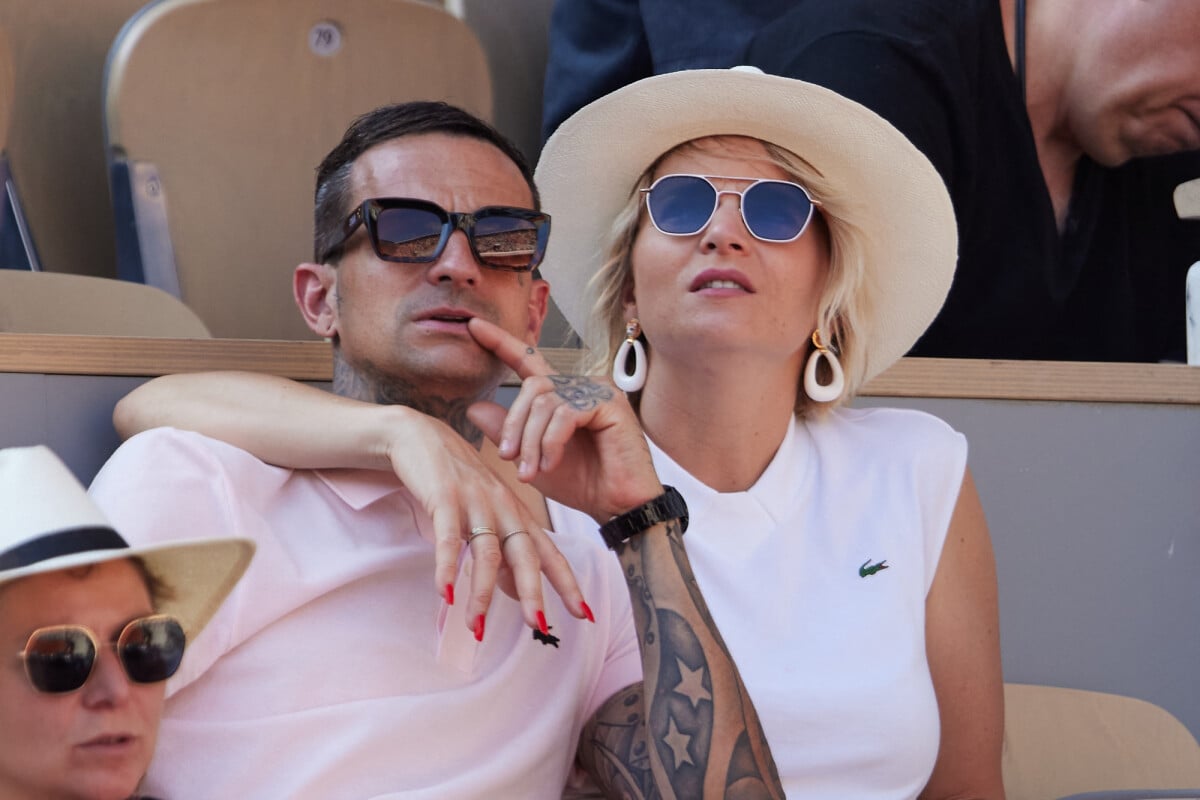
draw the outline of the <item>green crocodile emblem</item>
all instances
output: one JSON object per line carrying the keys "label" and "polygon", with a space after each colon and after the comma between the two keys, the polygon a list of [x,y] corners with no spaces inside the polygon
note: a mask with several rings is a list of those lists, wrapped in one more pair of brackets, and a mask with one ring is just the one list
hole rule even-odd
{"label": "green crocodile emblem", "polygon": [[888,568],[886,559],[882,560],[875,564],[871,564],[871,559],[867,559],[859,568],[859,575],[863,578],[873,575],[880,571]]}

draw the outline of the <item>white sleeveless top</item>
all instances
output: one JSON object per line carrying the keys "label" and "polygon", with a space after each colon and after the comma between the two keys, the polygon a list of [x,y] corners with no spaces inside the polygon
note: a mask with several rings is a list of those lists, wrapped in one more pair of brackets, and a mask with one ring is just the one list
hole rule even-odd
{"label": "white sleeveless top", "polygon": [[[651,452],[661,480],[677,488],[689,504],[690,523],[684,542],[700,587],[754,701],[789,798],[916,798],[931,774],[939,745],[939,719],[924,647],[925,602],[965,472],[966,439],[939,419],[921,412],[895,409],[838,409],[821,421],[793,420],[776,455],[757,483],[746,492],[718,493],[691,476],[651,442]],[[551,504],[554,529],[598,535],[595,522],[583,514]]]}

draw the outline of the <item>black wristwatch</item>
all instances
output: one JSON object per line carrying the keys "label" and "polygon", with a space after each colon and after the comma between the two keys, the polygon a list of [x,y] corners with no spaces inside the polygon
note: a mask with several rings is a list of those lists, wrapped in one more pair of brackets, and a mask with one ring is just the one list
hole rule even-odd
{"label": "black wristwatch", "polygon": [[664,485],[664,493],[640,506],[622,514],[614,517],[600,527],[600,534],[609,548],[614,549],[634,535],[641,533],[658,523],[672,519],[680,519],[681,532],[686,532],[688,525],[688,510],[684,499],[674,487]]}

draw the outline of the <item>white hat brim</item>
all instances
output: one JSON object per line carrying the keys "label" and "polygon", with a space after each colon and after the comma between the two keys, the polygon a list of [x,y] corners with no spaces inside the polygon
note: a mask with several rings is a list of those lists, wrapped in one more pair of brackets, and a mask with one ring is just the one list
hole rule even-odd
{"label": "white hat brim", "polygon": [[156,611],[177,616],[189,637],[194,637],[210,619],[246,569],[256,548],[249,539],[226,537],[185,540],[131,547],[115,530],[67,466],[48,447],[40,446],[0,449],[0,507],[6,510],[0,518],[0,586],[44,573],[139,557],[153,577],[164,584],[164,596],[156,598]]}
{"label": "white hat brim", "polygon": [[595,300],[587,285],[604,260],[613,222],[643,171],[662,154],[685,141],[716,135],[743,135],[771,142],[803,158],[855,201],[855,223],[866,233],[867,302],[873,313],[864,343],[864,381],[876,376],[907,352],[934,319],[949,292],[957,258],[957,234],[952,204],[943,181],[928,159],[886,120],[860,104],[812,83],[737,68],[677,72],[643,79],[596,100],[567,119],[546,143],[535,173],[545,209],[552,217],[553,233],[542,268],[560,310],[590,348],[604,347],[603,334],[587,323]]}
{"label": "white hat brim", "polygon": [[151,546],[88,550],[45,559],[20,568],[0,572],[0,586],[16,580],[54,571],[63,570],[139,557],[154,577],[165,584],[167,595],[156,606],[156,611],[178,617],[189,638],[194,638],[207,623],[233,588],[250,563],[255,547],[251,540],[237,538],[215,538],[209,539],[184,540]]}

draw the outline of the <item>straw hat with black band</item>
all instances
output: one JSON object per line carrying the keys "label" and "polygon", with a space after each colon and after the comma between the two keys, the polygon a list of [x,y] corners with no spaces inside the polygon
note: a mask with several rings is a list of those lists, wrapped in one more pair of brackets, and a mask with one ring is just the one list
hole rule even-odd
{"label": "straw hat with black band", "polygon": [[830,182],[855,200],[856,222],[865,232],[868,306],[874,310],[864,346],[864,382],[882,372],[908,351],[936,316],[948,294],[957,259],[957,235],[952,205],[944,183],[928,159],[886,120],[867,108],[818,85],[764,73],[751,67],[717,70],[691,70],[650,77],[621,88],[579,110],[556,130],[544,147],[535,173],[545,210],[551,214],[554,228],[542,269],[552,284],[552,296],[568,321],[592,349],[606,347],[605,334],[587,323],[595,300],[587,285],[607,257],[613,220],[628,201],[640,175],[661,155],[686,141],[718,135],[750,136],[783,147],[812,165]]}
{"label": "straw hat with black band", "polygon": [[132,548],[112,527],[68,468],[47,446],[36,447],[0,449],[0,587],[18,579],[49,572],[137,557],[155,578],[164,582],[170,592],[157,605],[156,611],[177,617],[190,640],[205,626],[247,567],[255,548],[251,540],[235,538],[207,538]]}

